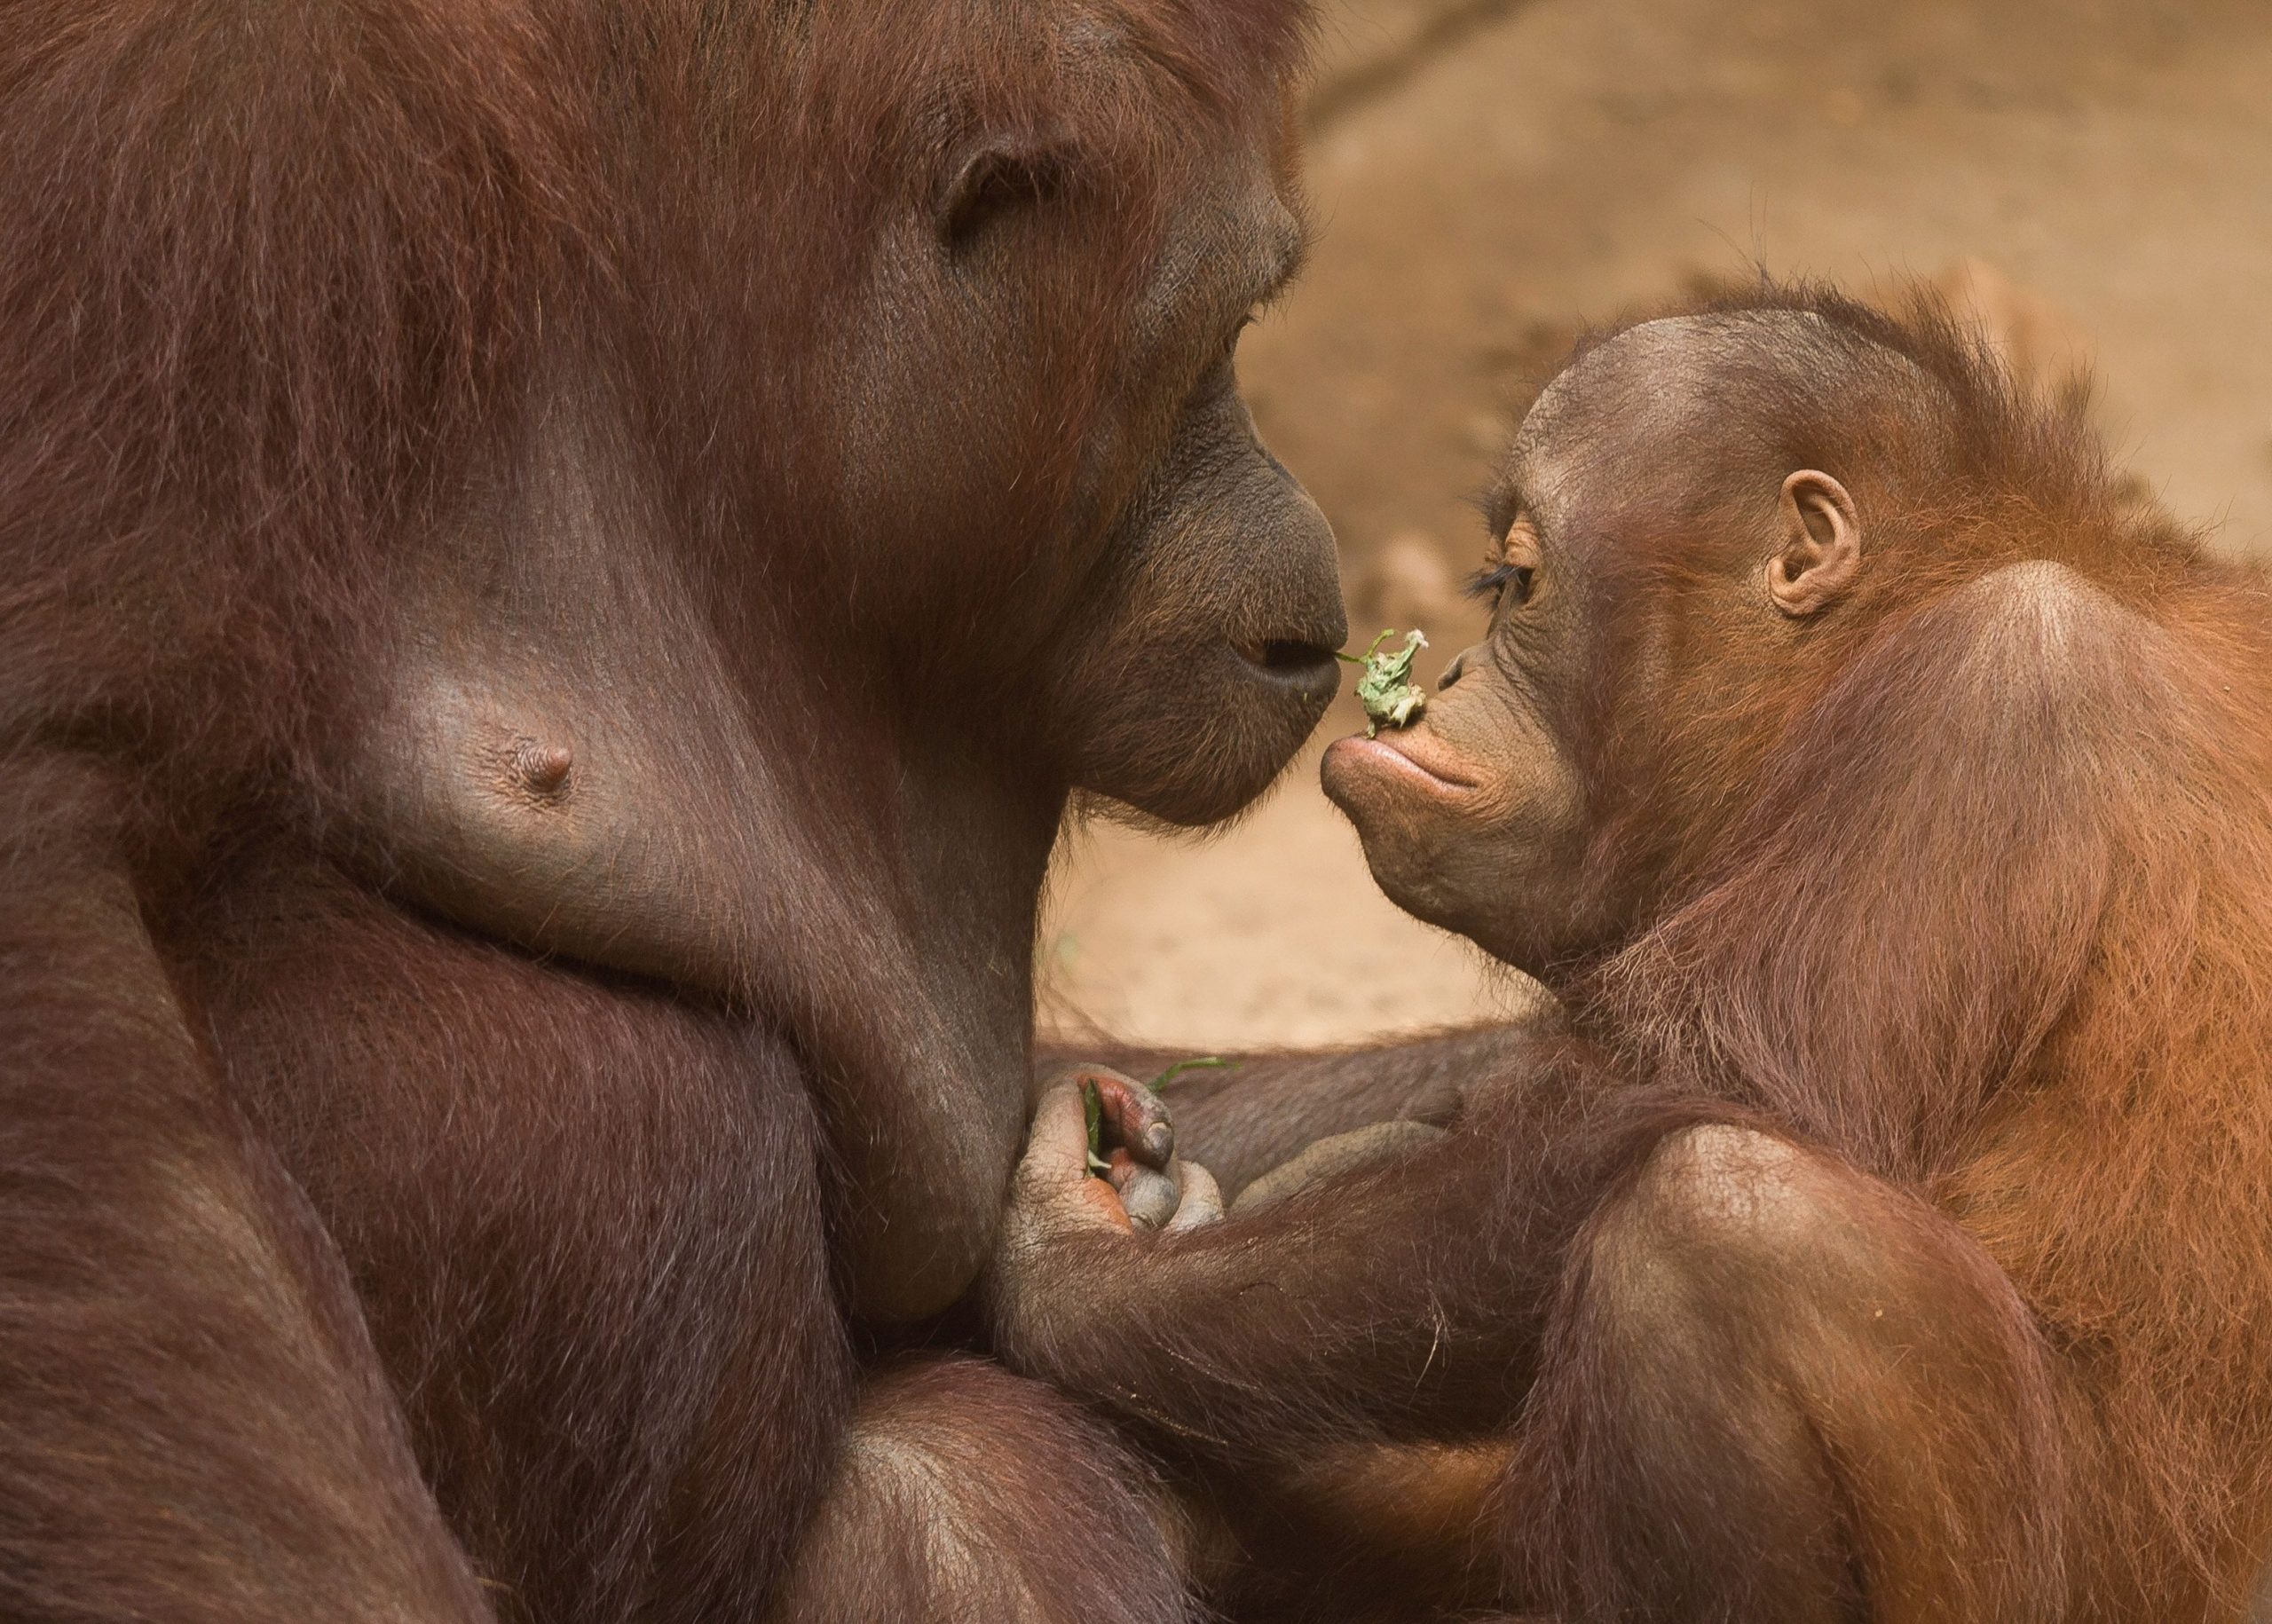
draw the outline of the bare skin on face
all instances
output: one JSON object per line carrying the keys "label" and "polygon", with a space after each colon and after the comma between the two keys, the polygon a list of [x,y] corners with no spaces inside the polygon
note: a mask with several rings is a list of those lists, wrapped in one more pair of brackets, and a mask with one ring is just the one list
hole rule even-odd
{"label": "bare skin on face", "polygon": [[[1731,428],[1718,369],[1758,336],[1724,318],[1667,318],[1637,326],[1589,351],[1550,383],[1524,419],[1490,498],[1494,548],[1472,586],[1493,610],[1486,638],[1451,661],[1426,712],[1413,726],[1371,740],[1337,740],[1324,759],[1323,787],[1359,829],[1374,876],[1393,899],[1420,918],[1471,937],[1504,961],[1537,975],[1606,940],[1632,916],[1629,886],[1599,884],[1606,809],[1589,803],[1590,754],[1613,737],[1621,751],[1645,749],[1667,721],[1661,706],[1671,650],[1704,632],[1757,639],[1831,608],[1858,579],[1864,540],[1854,498],[1834,476],[1815,468],[1773,469]],[[1676,627],[1660,617],[1607,625],[1599,606],[1621,569],[1620,534],[1685,529],[1713,537],[1743,516],[1752,520],[1710,554]],[[1621,665],[1613,708],[1581,678],[1612,658]],[[1803,343],[1814,318],[1794,313],[1786,322]],[[1700,461],[1722,477],[1711,489],[1695,477]],[[1737,469],[1753,477],[1748,491],[1727,478]]]}
{"label": "bare skin on face", "polygon": [[[1099,422],[1062,472],[1044,469],[1012,403],[1052,387],[1048,301],[1115,272],[1072,155],[1004,132],[977,131],[881,250],[841,326],[840,395],[817,402],[837,529],[806,549],[839,556],[851,600],[864,572],[889,580],[894,596],[840,621],[761,580],[702,585],[612,389],[560,361],[512,441],[474,480],[442,538],[397,587],[403,629],[367,726],[343,742],[343,855],[398,897],[489,935],[582,966],[655,978],[698,997],[782,1012],[830,1061],[830,1106],[860,1198],[848,1220],[854,1300],[879,1318],[935,1313],[964,1289],[984,1255],[1026,1116],[1031,907],[1069,792],[1110,799],[1165,823],[1197,826],[1234,814],[1274,782],[1338,685],[1332,650],[1345,640],[1329,527],[1298,481],[1260,445],[1236,385],[1238,335],[1298,272],[1307,244],[1298,188],[1274,122],[1258,118],[1179,157],[1183,194],[1136,272],[1117,344],[1100,356]],[[887,1006],[814,987],[801,967],[835,960],[848,939],[900,997]],[[1138,66],[1093,39],[1073,54],[1096,98],[1127,90]],[[1012,547],[1016,593],[972,585],[983,547]],[[1061,493],[1006,536],[1014,493],[1055,477]],[[939,609],[992,634],[966,650],[939,631]]]}

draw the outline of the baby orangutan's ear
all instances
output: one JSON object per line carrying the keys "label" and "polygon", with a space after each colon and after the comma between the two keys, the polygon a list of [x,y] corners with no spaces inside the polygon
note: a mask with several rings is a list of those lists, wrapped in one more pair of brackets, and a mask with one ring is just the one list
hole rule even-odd
{"label": "baby orangutan's ear", "polygon": [[1861,564],[1861,533],[1855,503],[1844,486],[1830,474],[1805,469],[1788,475],[1781,488],[1777,549],[1765,568],[1768,595],[1783,613],[1795,618],[1811,615],[1837,599],[1857,578]]}

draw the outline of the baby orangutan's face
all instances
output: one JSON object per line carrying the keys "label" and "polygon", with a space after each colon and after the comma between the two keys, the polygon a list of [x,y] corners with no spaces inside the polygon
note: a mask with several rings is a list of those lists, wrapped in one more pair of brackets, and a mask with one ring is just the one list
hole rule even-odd
{"label": "baby orangutan's face", "polygon": [[1534,974],[1593,934],[1581,889],[1585,817],[1581,774],[1566,745],[1569,699],[1582,662],[1574,594],[1555,578],[1553,561],[1531,515],[1519,512],[1503,532],[1496,562],[1478,584],[1495,599],[1488,635],[1453,660],[1422,715],[1409,726],[1337,741],[1323,760],[1323,788],[1357,827],[1372,874],[1392,899],[1418,918],[1468,936],[1494,955]]}
{"label": "baby orangutan's face", "polygon": [[1604,813],[1592,773],[1604,742],[1617,737],[1620,753],[1631,754],[1634,733],[1659,726],[1653,664],[1624,660],[1610,682],[1613,585],[1620,549],[1690,506],[1687,477],[1698,459],[1667,454],[1692,426],[1664,416],[1692,393],[1701,412],[1705,391],[1676,390],[1674,382],[1708,375],[1686,359],[1696,347],[1684,323],[1648,323],[1584,351],[1548,385],[1523,418],[1487,503],[1496,553],[1476,584],[1493,611],[1486,637],[1453,660],[1416,726],[1335,744],[1324,761],[1324,789],[1358,828],[1373,875],[1391,898],[1419,918],[1465,935],[1503,961],[1547,979],[1557,964],[1610,942],[1629,922],[1637,876],[1628,863],[1604,865],[1594,852]]}
{"label": "baby orangutan's face", "polygon": [[1775,426],[1740,409],[1763,342],[1755,323],[1711,315],[1648,321],[1582,351],[1526,414],[1490,501],[1498,553],[1477,585],[1493,602],[1487,637],[1455,659],[1414,725],[1337,742],[1324,758],[1324,790],[1357,826],[1373,876],[1399,905],[1550,981],[1558,966],[1613,945],[1658,903],[1682,842],[1693,845],[1728,816],[1727,777],[1679,771],[1680,761],[1744,761],[1763,753],[1781,728],[1772,685],[1732,710],[1699,686],[1698,661],[1773,670],[1819,616],[1844,600],[1864,567],[1860,508],[1843,484],[1818,468],[1789,466]]}

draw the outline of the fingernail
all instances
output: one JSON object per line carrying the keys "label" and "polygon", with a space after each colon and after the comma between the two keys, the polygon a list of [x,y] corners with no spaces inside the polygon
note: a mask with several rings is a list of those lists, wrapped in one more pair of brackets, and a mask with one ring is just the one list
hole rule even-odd
{"label": "fingernail", "polygon": [[1174,1139],[1172,1126],[1165,1122],[1155,1122],[1142,1132],[1142,1140],[1146,1149],[1156,1162],[1164,1163],[1172,1152]]}

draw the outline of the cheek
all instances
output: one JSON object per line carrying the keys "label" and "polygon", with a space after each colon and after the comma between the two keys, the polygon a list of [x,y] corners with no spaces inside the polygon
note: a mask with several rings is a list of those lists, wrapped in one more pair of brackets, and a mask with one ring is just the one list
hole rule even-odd
{"label": "cheek", "polygon": [[1511,841],[1543,845],[1558,844],[1581,819],[1582,798],[1579,777],[1572,760],[1529,706],[1489,670],[1469,677],[1432,702],[1425,718],[1447,765],[1441,770],[1448,777],[1463,777],[1474,786],[1472,817]]}
{"label": "cheek", "polygon": [[1577,773],[1535,723],[1463,684],[1438,698],[1421,724],[1373,739],[1341,739],[1328,752],[1322,774],[1325,791],[1357,828],[1376,880],[1392,900],[1424,919],[1470,936],[1504,957],[1508,943],[1540,926],[1552,932],[1574,903],[1583,835],[1582,794]]}

